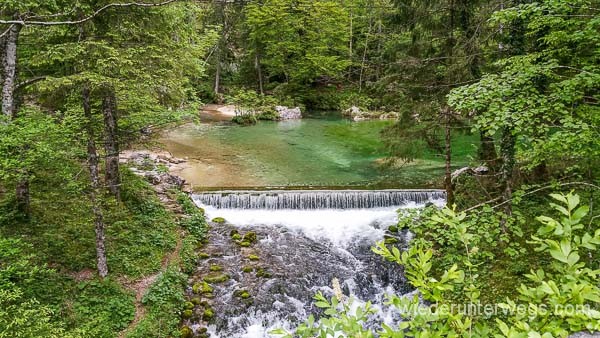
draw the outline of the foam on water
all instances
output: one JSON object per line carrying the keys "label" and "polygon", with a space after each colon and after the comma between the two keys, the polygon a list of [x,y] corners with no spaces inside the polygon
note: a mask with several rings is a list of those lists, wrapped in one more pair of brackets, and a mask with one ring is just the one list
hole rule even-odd
{"label": "foam on water", "polygon": [[218,209],[208,206],[204,206],[207,216],[211,219],[215,217],[224,217],[229,223],[239,226],[263,225],[282,226],[294,231],[301,232],[308,237],[314,240],[324,239],[338,246],[346,246],[357,238],[370,239],[374,241],[383,237],[383,225],[390,225],[397,221],[396,208],[386,208],[355,210],[336,210],[332,209],[322,210],[266,210]]}
{"label": "foam on water", "polygon": [[[398,223],[398,208],[418,208],[424,205],[426,201],[403,202],[402,205],[372,208],[336,209],[262,209],[221,208],[206,204],[195,198],[196,203],[205,210],[207,218],[222,217],[228,221],[222,226],[238,228],[240,232],[252,230],[258,233],[260,241],[255,246],[261,253],[261,262],[267,258],[275,277],[254,289],[257,299],[270,299],[261,306],[252,306],[244,311],[227,316],[227,327],[210,325],[207,329],[212,338],[223,337],[262,338],[271,336],[267,333],[276,328],[293,329],[312,312],[310,297],[320,290],[327,296],[332,296],[331,277],[339,278],[345,293],[349,294],[354,300],[352,310],[364,305],[367,300],[373,301],[373,306],[377,311],[378,320],[392,326],[396,326],[399,319],[398,312],[384,305],[386,294],[400,294],[410,291],[402,289],[402,271],[390,270],[379,257],[375,257],[369,248],[377,241],[382,240],[388,226]],[[227,308],[230,301],[230,289],[237,287],[239,279],[219,293],[220,286],[215,286],[218,302]],[[270,297],[262,290],[281,290],[270,285],[290,285],[289,293],[302,288],[301,292]],[[396,234],[402,243],[407,243],[411,236],[408,231]],[[445,204],[442,199],[428,200],[439,206]],[[234,278],[246,278],[244,274],[233,274]],[[284,266],[276,266],[280,260]],[[229,230],[223,229],[226,237]],[[282,270],[287,273],[279,275]]]}

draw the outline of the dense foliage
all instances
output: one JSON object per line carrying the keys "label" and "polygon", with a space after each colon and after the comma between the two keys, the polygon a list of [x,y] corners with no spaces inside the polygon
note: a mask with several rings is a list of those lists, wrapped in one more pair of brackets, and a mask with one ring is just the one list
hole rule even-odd
{"label": "dense foliage", "polygon": [[[204,216],[183,193],[168,191],[182,211],[177,217],[144,181],[120,164],[119,153],[125,147],[149,142],[151,129],[195,115],[201,101],[234,104],[237,110],[236,122],[249,125],[276,118],[275,105],[298,106],[305,110],[369,111],[394,117],[396,122],[382,133],[390,167],[400,170],[426,152],[446,161],[445,185],[450,203],[446,209],[426,208],[416,213],[403,213],[398,227],[416,234],[407,252],[379,243],[373,250],[388,260],[404,266],[408,280],[420,292],[413,297],[390,296],[388,302],[405,320],[399,323],[380,323],[376,332],[363,326],[377,310],[338,293],[332,299],[318,293],[315,305],[323,309],[321,318],[312,317],[291,334],[304,337],[335,335],[398,337],[563,337],[575,331],[600,331],[598,271],[600,235],[597,213],[600,155],[600,3],[596,0],[401,1],[397,0],[280,0],[199,2],[175,0],[142,2],[5,0],[0,3],[0,82],[2,100],[0,122],[0,337],[112,337],[121,332],[133,337],[178,336],[186,274],[194,269],[196,250],[207,232]],[[452,140],[459,133],[473,135],[479,153],[468,168],[454,172]],[[453,304],[498,305],[502,312],[472,314],[445,310]],[[153,284],[142,298],[135,295],[131,285],[152,275]],[[145,318],[136,318],[136,306],[145,306]],[[550,189],[566,193],[551,195],[551,205],[545,193]],[[174,261],[166,260],[170,252],[178,252]],[[358,135],[345,135],[349,143]]]}

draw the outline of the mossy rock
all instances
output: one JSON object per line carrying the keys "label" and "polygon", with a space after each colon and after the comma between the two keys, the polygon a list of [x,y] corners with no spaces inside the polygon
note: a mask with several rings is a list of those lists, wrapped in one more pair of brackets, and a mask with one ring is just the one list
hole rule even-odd
{"label": "mossy rock", "polygon": [[193,331],[190,327],[186,326],[185,326],[180,329],[180,336],[183,338],[192,338],[194,335]]}
{"label": "mossy rock", "polygon": [[230,279],[229,275],[221,273],[213,272],[204,277],[203,279],[206,283],[215,284],[222,283]]}
{"label": "mossy rock", "polygon": [[239,241],[243,238],[242,237],[239,233],[237,233],[232,236],[230,237],[235,241]]}
{"label": "mossy rock", "polygon": [[209,307],[210,307],[210,305],[208,301],[207,300],[203,300],[200,304],[201,306],[206,308]]}
{"label": "mossy rock", "polygon": [[214,272],[221,271],[223,270],[223,267],[217,264],[212,264],[209,269]]}
{"label": "mossy rock", "polygon": [[238,230],[234,229],[230,231],[230,237],[234,237],[235,235],[239,235],[239,234]]}
{"label": "mossy rock", "polygon": [[251,255],[248,255],[248,259],[252,261],[258,261],[260,259],[259,256],[253,254],[249,254]]}
{"label": "mossy rock", "polygon": [[242,269],[243,272],[245,273],[249,273],[253,271],[253,267],[251,266],[244,266]]}
{"label": "mossy rock", "polygon": [[247,299],[251,297],[250,293],[247,290],[241,289],[239,290],[234,291],[233,295],[238,298],[245,299]]}
{"label": "mossy rock", "polygon": [[240,244],[239,245],[242,247],[249,247],[253,244],[251,242],[243,241],[242,241],[238,243]]}
{"label": "mossy rock", "polygon": [[202,290],[201,288],[202,294],[212,293],[215,290],[206,282],[203,282],[202,285]]}
{"label": "mossy rock", "polygon": [[198,212],[202,215],[205,215],[205,209],[203,208],[198,208]]}
{"label": "mossy rock", "polygon": [[243,242],[256,243],[257,241],[257,236],[255,232],[249,231],[251,232],[247,232],[243,237]]}
{"label": "mossy rock", "polygon": [[272,276],[272,274],[263,268],[261,267],[260,267],[256,269],[256,276],[260,278],[271,278]]}
{"label": "mossy rock", "polygon": [[212,309],[208,308],[209,309],[205,309],[202,315],[202,319],[208,321],[210,321],[213,317],[214,319],[214,311]]}
{"label": "mossy rock", "polygon": [[184,303],[184,309],[186,310],[190,310],[194,308],[195,306],[196,305],[192,302],[188,302],[190,301]]}
{"label": "mossy rock", "polygon": [[215,297],[213,293],[207,293],[202,295],[204,296],[202,297],[206,298],[211,299]]}
{"label": "mossy rock", "polygon": [[195,297],[191,299],[191,302],[195,305],[201,305],[202,303],[201,298],[199,297]]}
{"label": "mossy rock", "polygon": [[195,283],[192,288],[192,291],[197,294],[204,294],[211,293],[213,292],[213,288],[205,281],[201,282],[203,283]]}
{"label": "mossy rock", "polygon": [[222,217],[216,217],[212,219],[212,222],[222,224],[220,223],[225,223],[225,219]]}
{"label": "mossy rock", "polygon": [[199,252],[198,254],[198,258],[201,259],[206,259],[210,258],[210,255],[204,252]]}
{"label": "mossy rock", "polygon": [[384,243],[387,244],[395,244],[399,242],[400,241],[396,238],[392,237],[387,237],[386,239],[385,237]]}
{"label": "mossy rock", "polygon": [[398,231],[398,227],[394,225],[388,227],[388,231],[392,232],[393,233],[399,232]]}
{"label": "mossy rock", "polygon": [[195,283],[194,285],[193,283],[192,289],[193,293],[197,294],[200,293],[201,293],[202,284],[200,283]]}
{"label": "mossy rock", "polygon": [[210,338],[210,336],[207,331],[208,331],[206,327],[201,327],[197,329],[197,338]]}
{"label": "mossy rock", "polygon": [[193,313],[193,311],[189,309],[188,310],[184,310],[181,315],[182,319],[188,319],[192,317]]}

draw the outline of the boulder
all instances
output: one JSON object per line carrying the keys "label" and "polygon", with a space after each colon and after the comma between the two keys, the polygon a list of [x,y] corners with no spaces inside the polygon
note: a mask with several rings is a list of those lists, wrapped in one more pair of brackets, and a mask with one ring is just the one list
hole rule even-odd
{"label": "boulder", "polygon": [[346,116],[355,117],[362,116],[368,113],[366,112],[361,110],[359,107],[355,106],[351,106],[351,107],[345,110],[344,110],[343,114]]}
{"label": "boulder", "polygon": [[277,112],[281,120],[299,119],[303,118],[302,117],[301,111],[299,107],[291,108],[284,106],[276,106],[275,109]]}

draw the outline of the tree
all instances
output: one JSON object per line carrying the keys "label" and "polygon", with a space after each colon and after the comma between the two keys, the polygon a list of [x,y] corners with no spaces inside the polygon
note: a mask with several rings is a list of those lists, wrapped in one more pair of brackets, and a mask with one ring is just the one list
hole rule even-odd
{"label": "tree", "polygon": [[[29,42],[19,49],[19,64],[29,72],[23,81],[36,84],[27,89],[28,96],[48,114],[43,120],[50,125],[48,132],[61,128],[66,138],[72,137],[70,147],[81,147],[76,141],[82,131],[86,134],[88,166],[90,177],[90,201],[96,232],[97,263],[100,277],[108,274],[104,238],[104,223],[101,201],[105,198],[99,176],[99,158],[106,157],[105,180],[110,192],[119,200],[120,177],[118,161],[119,144],[138,138],[142,127],[165,118],[169,108],[178,109],[194,98],[193,81],[202,75],[204,70],[202,60],[213,39],[211,34],[205,35],[200,32],[202,9],[194,4],[178,4],[162,7],[173,0],[161,3],[108,4],[95,11],[91,3],[81,3],[80,10],[68,14],[72,19],[61,21],[34,21],[30,18],[0,21],[7,25],[22,25],[21,38]],[[7,164],[13,166],[17,172],[25,171],[28,184],[40,167],[23,159],[30,148],[35,154],[44,155],[43,151],[34,147],[40,140],[20,136],[17,141],[26,143],[16,148],[7,137],[0,146],[12,147]],[[20,109],[15,120],[5,127],[17,130],[22,123],[26,131],[31,125],[30,110]],[[104,153],[99,154],[96,145],[98,134],[103,134]],[[101,111],[102,120],[95,119],[93,111]],[[152,11],[144,7],[155,7]]]}
{"label": "tree", "polygon": [[548,1],[538,3],[523,4],[497,12],[494,17],[493,26],[516,27],[524,31],[520,34],[524,40],[503,42],[504,52],[496,63],[499,72],[486,74],[479,82],[454,89],[447,98],[453,108],[466,113],[477,112],[475,119],[475,128],[485,131],[490,135],[501,133],[501,151],[503,159],[502,175],[505,186],[503,198],[510,201],[515,166],[530,169],[551,160],[564,166],[598,162],[600,145],[598,136],[600,121],[599,107],[600,69],[598,65],[598,55],[600,44],[597,38],[598,12],[585,1],[577,1],[566,4]]}
{"label": "tree", "polygon": [[311,1],[267,0],[261,3],[250,2],[245,9],[247,28],[253,54],[260,55],[260,61],[271,78],[282,78],[286,83],[291,82],[297,84],[311,84],[318,80],[339,77],[341,72],[349,66],[349,62],[347,58],[349,35],[347,29],[348,12],[339,2],[329,0]]}

